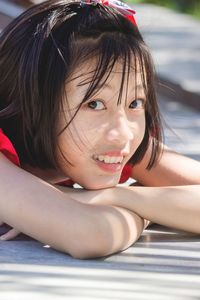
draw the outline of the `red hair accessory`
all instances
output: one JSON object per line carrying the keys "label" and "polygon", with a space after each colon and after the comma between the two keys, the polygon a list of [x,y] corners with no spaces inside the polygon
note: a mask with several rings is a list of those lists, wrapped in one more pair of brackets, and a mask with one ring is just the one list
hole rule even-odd
{"label": "red hair accessory", "polygon": [[85,5],[91,5],[96,6],[94,5],[101,4],[110,7],[112,7],[116,9],[122,14],[131,22],[136,26],[137,26],[136,19],[135,21],[134,15],[136,12],[130,8],[127,4],[118,0],[81,0],[80,5],[81,6],[83,7]]}

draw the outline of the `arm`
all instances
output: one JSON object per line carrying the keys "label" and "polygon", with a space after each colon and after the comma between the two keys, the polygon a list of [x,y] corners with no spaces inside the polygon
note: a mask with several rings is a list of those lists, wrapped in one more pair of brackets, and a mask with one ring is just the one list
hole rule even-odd
{"label": "arm", "polygon": [[165,147],[163,154],[156,166],[150,170],[146,170],[146,166],[150,155],[150,147],[141,162],[133,168],[133,177],[143,184],[151,187],[117,187],[113,189],[102,190],[98,192],[92,191],[88,194],[86,199],[84,194],[80,195],[74,195],[75,199],[89,203],[109,205],[113,205],[125,208],[135,212],[143,218],[163,225],[196,233],[200,233],[200,163],[196,161],[178,154]]}
{"label": "arm", "polygon": [[[162,155],[159,161],[151,170],[145,170],[150,157],[150,153],[151,148],[149,147],[144,157],[140,163],[135,166],[132,173],[132,177],[139,181],[141,184],[154,187],[158,186],[178,186],[173,188],[153,189],[131,189],[134,194],[135,203],[132,202],[131,208],[143,217],[145,216],[151,221],[179,229],[200,233],[199,215],[200,209],[200,162],[194,160],[177,153],[164,145]],[[138,198],[142,201],[137,202]],[[124,206],[130,208],[129,204],[128,206]],[[196,187],[191,185],[197,185]]]}
{"label": "arm", "polygon": [[200,185],[190,185],[188,186],[158,187],[134,187],[130,186],[126,187],[118,187],[97,191],[91,191],[87,192],[87,196],[82,191],[78,192],[71,196],[76,199],[92,205],[109,205],[124,208],[135,212],[143,218],[152,222],[178,229],[200,234]]}
{"label": "arm", "polygon": [[162,155],[160,159],[157,163],[151,170],[147,170],[146,167],[148,163],[151,151],[150,146],[141,162],[134,166],[132,174],[132,177],[143,185],[146,186],[168,186],[185,185],[200,184],[200,162],[196,161],[192,159],[177,153],[165,146],[164,146]]}
{"label": "arm", "polygon": [[[192,185],[188,186],[158,187],[151,187],[153,188],[145,187],[120,187],[117,193],[117,198],[113,193],[113,202],[120,207],[126,207],[126,208],[134,211],[138,214],[144,218],[156,223],[174,228],[183,230],[195,233],[200,234],[200,185]],[[116,193],[117,192],[113,190],[112,192]]]}
{"label": "arm", "polygon": [[81,258],[103,256],[125,249],[137,240],[143,230],[144,224],[143,220],[135,214],[123,208],[103,205],[101,206],[95,205],[91,206],[74,200],[69,196],[64,194],[45,182],[17,167],[12,164],[1,154],[0,155],[0,220],[12,226],[18,230],[54,248],[68,253],[75,257]]}

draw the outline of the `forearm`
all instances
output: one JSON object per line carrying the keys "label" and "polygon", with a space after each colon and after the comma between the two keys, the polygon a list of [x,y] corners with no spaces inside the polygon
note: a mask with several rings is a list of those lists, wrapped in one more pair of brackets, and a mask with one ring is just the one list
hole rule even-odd
{"label": "forearm", "polygon": [[0,174],[0,220],[1,220],[22,232],[32,237],[61,251],[67,252],[73,256],[81,258],[104,256],[124,249],[131,245],[140,235],[143,230],[144,225],[143,220],[134,213],[127,211],[126,209],[109,206],[88,205],[75,200],[54,188],[50,185],[26,172],[10,164],[1,160],[0,162],[2,171]]}
{"label": "forearm", "polygon": [[192,185],[190,186],[164,187],[161,188],[157,187],[122,187],[110,190],[111,195],[107,197],[111,199],[114,205],[126,208],[135,212],[143,218],[159,224],[165,225],[174,228],[200,234],[200,185]]}
{"label": "forearm", "polygon": [[69,230],[72,217],[77,217],[74,212],[68,213],[64,217],[64,213],[68,207],[68,209],[76,207],[76,203],[74,200],[72,206],[72,200],[68,197],[66,202],[61,192],[52,187],[41,180],[22,170],[12,165],[11,163],[1,160],[1,166],[3,170],[0,175],[0,188],[1,192],[0,203],[0,219],[11,226],[32,237],[61,251],[68,252],[70,249],[67,241],[70,240]]}
{"label": "forearm", "polygon": [[[37,191],[32,190],[36,199],[32,202],[32,196],[24,196],[20,199],[16,193],[17,200],[7,198],[11,203],[3,207],[1,205],[2,211],[1,218],[8,224],[22,232],[56,249],[67,253],[77,258],[88,258],[105,256],[125,249],[134,243],[140,236],[144,227],[144,223],[142,219],[134,213],[122,208],[103,205],[88,205],[69,198],[62,198],[62,194],[58,200],[58,195],[51,192],[51,194],[37,187]],[[42,191],[43,196],[39,197],[38,192],[40,195]]]}
{"label": "forearm", "polygon": [[111,205],[124,208],[134,212],[143,218],[152,222],[182,230],[196,233],[200,233],[200,185],[191,185],[187,186],[167,187],[124,187],[120,186],[113,188],[96,191],[85,191],[75,192],[72,196],[74,199],[94,205]]}

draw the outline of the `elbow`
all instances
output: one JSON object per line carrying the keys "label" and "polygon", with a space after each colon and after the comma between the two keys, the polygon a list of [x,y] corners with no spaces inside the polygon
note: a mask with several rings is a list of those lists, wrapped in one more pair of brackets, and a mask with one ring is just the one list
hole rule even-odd
{"label": "elbow", "polygon": [[88,223],[89,226],[83,230],[78,231],[75,239],[71,240],[69,244],[69,252],[68,252],[73,258],[82,259],[91,259],[103,257],[107,256],[117,251],[114,246],[113,248],[113,241],[109,226],[106,225],[104,221],[102,225],[101,219],[97,220],[95,226],[91,226],[91,222],[90,224]]}
{"label": "elbow", "polygon": [[77,250],[71,252],[70,254],[73,258],[83,260],[99,258],[105,256],[107,256],[103,254],[103,251],[102,254],[99,250],[97,251],[96,251],[92,249],[83,249],[79,250],[75,249]]}
{"label": "elbow", "polygon": [[[73,258],[80,259],[91,259],[103,257],[108,255],[112,253],[111,249],[110,244],[107,239],[108,238],[103,235],[99,234],[98,237],[96,235],[95,239],[91,237],[87,237],[87,239],[82,240],[80,239],[78,244],[73,245],[68,252]],[[88,240],[86,244],[85,240]]]}
{"label": "elbow", "polygon": [[128,239],[129,240],[123,238],[121,239],[117,236],[112,236],[107,232],[104,233],[99,233],[98,235],[87,237],[87,239],[84,238],[80,239],[78,244],[76,243],[72,244],[68,252],[73,258],[80,259],[91,259],[105,257],[112,254],[122,251],[126,249],[135,243],[138,237],[135,234],[134,238]]}
{"label": "elbow", "polygon": [[[94,226],[92,229],[88,230],[81,234],[78,234],[78,238],[71,243],[70,248],[69,254],[73,257],[79,259],[90,259],[103,257],[122,251],[126,249],[135,243],[143,230],[144,224],[140,217],[139,217],[134,214],[129,212],[129,217],[131,221],[115,219],[114,218],[113,223],[100,220],[98,226]],[[122,211],[122,209],[119,210]]]}
{"label": "elbow", "polygon": [[[71,232],[70,238],[66,239],[68,246],[64,249],[68,248],[66,252],[75,258],[80,259],[90,259],[104,257],[126,249],[136,241],[140,235],[144,227],[143,220],[135,214],[125,210],[126,209],[111,207],[106,207],[102,206],[97,208],[91,206],[92,212],[90,210],[87,216],[87,223],[86,221],[86,217],[84,217],[84,226],[77,226],[76,229]],[[101,218],[99,218],[99,213],[101,213]]]}
{"label": "elbow", "polygon": [[91,259],[103,257],[113,253],[112,248],[111,230],[110,226],[105,217],[103,213],[101,218],[99,218],[99,211],[103,210],[104,213],[104,208],[100,208],[96,209],[96,207],[92,207],[87,207],[87,215],[83,219],[80,225],[76,227],[70,235],[70,239],[66,239],[68,246],[64,249],[68,248],[66,252],[74,258],[79,259]]}

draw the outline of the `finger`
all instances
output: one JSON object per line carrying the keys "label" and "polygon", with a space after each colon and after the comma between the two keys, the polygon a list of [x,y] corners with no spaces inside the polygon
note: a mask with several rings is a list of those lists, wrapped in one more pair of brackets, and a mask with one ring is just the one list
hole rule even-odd
{"label": "finger", "polygon": [[20,231],[17,230],[13,228],[13,229],[10,230],[6,233],[1,236],[0,235],[0,240],[4,240],[5,241],[10,240],[14,238],[21,233],[20,232]]}

